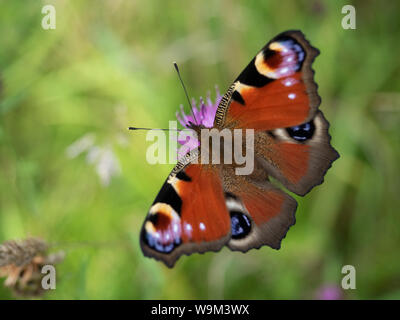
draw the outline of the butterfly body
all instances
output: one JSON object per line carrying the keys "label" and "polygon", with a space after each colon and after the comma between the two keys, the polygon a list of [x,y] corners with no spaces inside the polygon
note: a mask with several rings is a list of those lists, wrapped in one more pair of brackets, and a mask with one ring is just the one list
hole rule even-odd
{"label": "butterfly body", "polygon": [[[238,175],[236,169],[242,165],[234,160],[229,163],[204,163],[204,158],[211,159],[211,154],[205,155],[202,146],[191,151],[181,158],[165,182],[151,207],[143,225],[140,238],[141,247],[145,255],[161,260],[171,268],[181,255],[196,252],[217,251],[226,245],[232,250],[246,251],[266,245],[278,249],[290,226],[294,224],[297,204],[294,198],[273,184],[271,178],[280,181],[285,188],[299,195],[305,195],[315,186],[323,182],[324,175],[331,165],[339,156],[330,144],[329,124],[318,107],[321,101],[313,77],[312,62],[320,52],[311,46],[300,31],[288,31],[277,36],[264,46],[229,88],[220,101],[212,127],[218,131],[227,130],[230,134],[236,130],[251,131],[254,135],[251,151],[254,156],[254,167],[250,174]],[[191,122],[190,127],[200,137],[204,126]],[[242,136],[242,146],[247,144],[247,138]],[[221,143],[220,153],[227,151]]]}

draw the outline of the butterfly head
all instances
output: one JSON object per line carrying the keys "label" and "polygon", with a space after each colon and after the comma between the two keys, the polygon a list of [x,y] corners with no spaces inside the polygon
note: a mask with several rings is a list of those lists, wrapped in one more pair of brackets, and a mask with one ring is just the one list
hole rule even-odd
{"label": "butterfly head", "polygon": [[194,131],[199,135],[197,136],[200,136],[200,132],[202,128],[203,129],[207,127],[202,124],[199,124],[189,121],[188,126],[188,128],[193,130]]}

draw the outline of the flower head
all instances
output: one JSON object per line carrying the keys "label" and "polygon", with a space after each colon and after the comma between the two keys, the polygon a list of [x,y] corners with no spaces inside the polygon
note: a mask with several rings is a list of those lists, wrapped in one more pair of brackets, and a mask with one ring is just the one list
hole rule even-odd
{"label": "flower head", "polygon": [[191,123],[198,125],[202,125],[207,128],[212,128],[217,108],[220,102],[222,97],[217,87],[216,89],[216,100],[214,104],[212,101],[209,92],[207,96],[206,103],[201,96],[200,99],[200,103],[198,108],[195,99],[192,99],[192,107],[194,118],[192,114],[186,115],[183,109],[183,105],[180,106],[181,111],[176,113],[177,118],[184,128],[189,128]]}
{"label": "flower head", "polygon": [[326,284],[319,288],[316,294],[316,299],[321,300],[339,300],[343,298],[342,292],[340,288],[336,285],[332,284]]}
{"label": "flower head", "polygon": [[[199,107],[194,99],[192,99],[192,109],[193,113],[185,114],[183,109],[183,105],[180,106],[180,112],[175,113],[178,120],[184,128],[191,128],[191,124],[201,125],[207,128],[212,128],[217,108],[222,98],[219,91],[216,86],[216,98],[214,104],[212,101],[209,92],[207,96],[206,101],[200,96]],[[178,142],[186,147],[183,153],[180,149],[179,154],[181,156],[187,152],[194,149],[200,145],[198,138],[189,133],[185,130],[179,132]]]}

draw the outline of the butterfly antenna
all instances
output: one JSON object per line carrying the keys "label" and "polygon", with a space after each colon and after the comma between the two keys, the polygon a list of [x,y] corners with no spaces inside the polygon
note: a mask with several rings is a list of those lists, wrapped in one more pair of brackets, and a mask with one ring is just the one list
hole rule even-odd
{"label": "butterfly antenna", "polygon": [[173,62],[174,66],[176,70],[180,81],[186,96],[191,112],[196,123],[196,124],[200,124],[199,123],[196,118],[193,109],[192,104],[190,102],[189,96],[186,88],[182,79],[178,66],[176,62]]}
{"label": "butterfly antenna", "polygon": [[[153,128],[137,127],[128,127],[128,130],[154,130],[171,131],[183,131],[180,129],[174,129],[158,128]],[[187,129],[182,129],[185,130]]]}

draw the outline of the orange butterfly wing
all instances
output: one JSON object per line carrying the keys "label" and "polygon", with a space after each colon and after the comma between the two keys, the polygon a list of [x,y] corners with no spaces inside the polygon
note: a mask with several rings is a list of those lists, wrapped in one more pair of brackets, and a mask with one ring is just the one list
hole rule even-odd
{"label": "orange butterfly wing", "polygon": [[217,128],[251,128],[256,130],[255,154],[258,160],[269,174],[281,181],[288,189],[300,195],[304,195],[317,185],[321,183],[326,172],[339,155],[330,144],[330,137],[328,132],[329,124],[318,109],[321,100],[317,92],[317,85],[314,81],[314,72],[310,66],[319,52],[316,48],[312,47],[300,31],[288,31],[277,36],[265,46],[261,50],[234,82],[223,98],[218,108],[214,124]]}
{"label": "orange butterfly wing", "polygon": [[219,175],[218,168],[191,163],[177,173],[172,172],[159,193],[150,209],[142,228],[141,237],[141,246],[145,255],[154,257],[164,262],[167,266],[172,267],[177,259],[183,254],[190,254],[194,252],[217,251],[229,241],[231,229],[229,214],[225,204],[225,199],[222,186],[222,181]]}
{"label": "orange butterfly wing", "polygon": [[265,46],[261,50],[237,78],[222,101],[227,101],[219,106],[214,124],[217,127],[252,128],[258,130],[269,130],[297,125],[308,121],[313,118],[320,103],[320,98],[317,93],[317,86],[313,80],[313,71],[310,66],[315,57],[319,54],[318,50],[310,45],[301,32],[295,31],[288,31],[277,36]]}
{"label": "orange butterfly wing", "polygon": [[[231,238],[227,245],[230,249],[245,252],[253,248],[259,248],[265,244],[275,249],[279,249],[282,241],[288,230],[295,222],[295,213],[297,206],[296,201],[290,196],[277,188],[270,183],[264,173],[257,172],[261,168],[256,168],[253,174],[248,176],[238,176],[233,173],[230,168],[224,168],[225,174],[225,179],[229,180],[224,182],[225,188],[227,205],[231,218],[231,225],[232,233]],[[264,176],[264,180],[259,178]]]}

